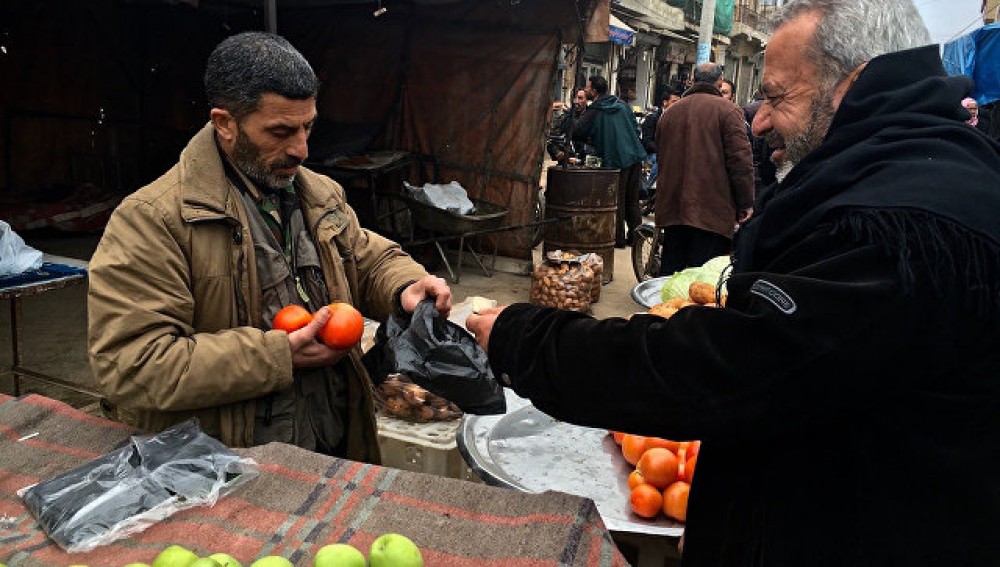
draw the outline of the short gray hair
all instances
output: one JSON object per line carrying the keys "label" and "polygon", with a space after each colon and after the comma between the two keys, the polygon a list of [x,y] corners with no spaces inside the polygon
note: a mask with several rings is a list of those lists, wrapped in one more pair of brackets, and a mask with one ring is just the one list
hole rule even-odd
{"label": "short gray hair", "polygon": [[819,67],[819,79],[827,84],[835,84],[850,74],[855,68],[877,56],[930,44],[930,36],[921,16],[911,0],[790,0],[775,15],[772,24],[774,29],[806,13],[815,12],[820,16],[810,55]]}
{"label": "short gray hair", "polygon": [[706,62],[697,65],[694,72],[693,80],[697,83],[705,83],[714,84],[722,78],[723,74],[723,70],[722,66],[716,63]]}
{"label": "short gray hair", "polygon": [[206,95],[211,106],[228,110],[239,120],[257,110],[260,98],[264,93],[273,93],[292,100],[304,100],[315,97],[318,91],[318,79],[307,61],[285,38],[265,32],[246,32],[225,38],[213,51],[209,57],[204,78]]}

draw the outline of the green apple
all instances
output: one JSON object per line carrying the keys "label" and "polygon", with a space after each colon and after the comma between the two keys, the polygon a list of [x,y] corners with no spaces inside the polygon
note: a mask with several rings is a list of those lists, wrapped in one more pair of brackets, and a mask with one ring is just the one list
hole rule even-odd
{"label": "green apple", "polygon": [[152,563],[152,567],[189,567],[200,558],[191,551],[179,545],[171,545],[158,554]]}
{"label": "green apple", "polygon": [[348,544],[337,543],[324,546],[316,553],[313,563],[313,567],[366,567],[366,561],[364,555],[356,548]]}
{"label": "green apple", "polygon": [[190,567],[223,567],[220,563],[214,559],[210,557],[204,557],[199,559],[193,563],[188,566]]}
{"label": "green apple", "polygon": [[236,559],[230,555],[225,553],[216,553],[209,556],[210,558],[215,560],[223,567],[243,567],[241,563]]}
{"label": "green apple", "polygon": [[423,567],[424,563],[419,549],[410,539],[400,534],[390,533],[379,536],[372,544],[369,555],[369,567]]}
{"label": "green apple", "polygon": [[284,557],[276,556],[266,556],[254,561],[251,565],[251,567],[294,567],[292,563]]}

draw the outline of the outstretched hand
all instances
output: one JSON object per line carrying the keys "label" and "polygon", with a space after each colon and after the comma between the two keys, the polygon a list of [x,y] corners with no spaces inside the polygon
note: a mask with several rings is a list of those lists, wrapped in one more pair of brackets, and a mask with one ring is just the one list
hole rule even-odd
{"label": "outstretched hand", "polygon": [[468,331],[472,333],[483,350],[488,353],[489,338],[493,327],[498,316],[506,306],[485,309],[477,313],[470,314],[467,319],[465,325]]}
{"label": "outstretched hand", "polygon": [[450,315],[452,304],[452,296],[450,288],[444,279],[432,275],[428,275],[415,282],[404,289],[400,296],[400,302],[403,308],[407,313],[411,313],[415,310],[418,303],[426,298],[431,297],[435,298],[435,307],[444,319]]}
{"label": "outstretched hand", "polygon": [[308,325],[295,331],[288,333],[288,339],[291,350],[293,368],[306,367],[314,367],[332,365],[336,363],[347,354],[348,350],[331,349],[316,339],[316,335],[329,319],[331,315],[329,307],[325,306],[316,312]]}

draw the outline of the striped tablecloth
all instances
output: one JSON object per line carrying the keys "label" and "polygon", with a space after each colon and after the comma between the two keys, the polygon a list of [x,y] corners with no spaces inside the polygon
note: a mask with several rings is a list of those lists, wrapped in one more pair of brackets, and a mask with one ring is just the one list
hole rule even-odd
{"label": "striped tablecloth", "polygon": [[331,458],[279,443],[236,451],[259,462],[262,474],[210,508],[202,507],[182,511],[140,533],[88,553],[69,555],[48,539],[15,493],[18,489],[72,469],[119,446],[133,431],[126,426],[81,412],[57,401],[34,394],[20,398],[0,397],[0,561],[12,567],[85,564],[91,567],[122,565],[131,562],[150,562],[167,544],[181,544],[201,555],[225,551],[246,564],[263,555],[282,555],[297,565],[311,565],[314,552],[327,543],[348,542],[365,551],[380,533],[395,532],[408,536],[420,547],[427,566],[489,566],[624,565],[628,564],[615,546],[591,500],[561,493],[527,494],[474,483]]}

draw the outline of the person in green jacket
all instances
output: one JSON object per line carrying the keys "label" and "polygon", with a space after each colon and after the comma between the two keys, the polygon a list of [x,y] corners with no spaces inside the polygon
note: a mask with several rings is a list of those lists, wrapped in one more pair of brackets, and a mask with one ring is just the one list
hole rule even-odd
{"label": "person in green jacket", "polygon": [[[588,79],[585,91],[587,98],[593,101],[574,127],[573,140],[590,143],[595,147],[597,156],[601,158],[603,167],[620,169],[615,236],[615,247],[624,249],[631,241],[631,232],[642,223],[639,201],[639,192],[642,174],[642,162],[647,156],[640,140],[636,121],[630,108],[619,98],[609,94],[607,80],[599,76],[593,76]],[[626,236],[626,224],[629,232]]]}

